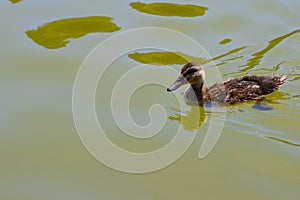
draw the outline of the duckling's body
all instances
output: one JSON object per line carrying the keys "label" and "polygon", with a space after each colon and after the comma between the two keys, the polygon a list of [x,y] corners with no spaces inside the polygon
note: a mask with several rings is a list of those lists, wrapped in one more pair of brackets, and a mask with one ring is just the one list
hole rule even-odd
{"label": "duckling's body", "polygon": [[214,101],[220,102],[224,102],[232,104],[249,100],[253,100],[262,98],[262,97],[271,93],[278,89],[278,87],[282,85],[287,78],[287,76],[245,76],[241,78],[237,78],[226,81],[222,83],[217,83],[213,85],[208,88],[204,88],[202,91],[203,95],[203,103]]}
{"label": "duckling's body", "polygon": [[185,92],[185,99],[186,103],[191,104],[197,103],[198,104],[208,103],[212,101],[217,102],[233,104],[237,102],[241,102],[249,100],[261,99],[264,96],[273,92],[279,88],[285,81],[289,77],[285,75],[281,76],[246,76],[239,78],[231,79],[227,81],[221,83],[217,83],[207,88],[203,88],[203,84],[205,80],[205,73],[203,68],[199,64],[195,63],[188,63],[182,68],[180,77],[168,88],[168,91],[172,91],[176,89],[182,85],[188,83],[191,85]]}

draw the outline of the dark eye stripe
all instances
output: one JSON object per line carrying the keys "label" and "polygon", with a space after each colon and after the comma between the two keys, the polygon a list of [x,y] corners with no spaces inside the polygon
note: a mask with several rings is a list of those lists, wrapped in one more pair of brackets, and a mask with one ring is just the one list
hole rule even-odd
{"label": "dark eye stripe", "polygon": [[188,70],[188,73],[193,73],[197,71],[198,71],[198,69],[192,68]]}
{"label": "dark eye stripe", "polygon": [[186,70],[181,74],[184,76],[186,76],[188,74],[193,74],[193,73],[198,71],[198,70],[194,68],[189,68],[191,69]]}
{"label": "dark eye stripe", "polygon": [[186,77],[189,76],[193,75],[194,73],[195,72],[199,70],[187,70],[189,71],[185,71],[182,75]]}
{"label": "dark eye stripe", "polygon": [[186,76],[191,75],[192,75],[196,72],[200,70],[199,69],[192,67],[194,68],[188,68],[184,70],[182,70],[181,74],[186,77]]}

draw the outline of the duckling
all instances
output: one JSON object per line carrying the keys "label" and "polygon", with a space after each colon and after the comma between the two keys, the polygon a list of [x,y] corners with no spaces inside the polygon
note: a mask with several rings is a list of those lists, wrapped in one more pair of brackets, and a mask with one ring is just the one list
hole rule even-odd
{"label": "duckling", "polygon": [[246,76],[239,78],[231,79],[221,83],[217,83],[207,88],[202,88],[205,81],[205,72],[202,66],[195,62],[190,62],[183,66],[181,70],[181,75],[177,79],[167,90],[169,92],[173,91],[185,84],[190,84],[190,86],[185,92],[184,96],[186,104],[196,104],[203,105],[203,103],[208,103],[213,101],[223,103],[229,104],[233,104],[238,102],[242,102],[250,100],[261,100],[264,96],[269,94],[273,92],[279,88],[285,81],[288,77],[287,75],[279,76]]}

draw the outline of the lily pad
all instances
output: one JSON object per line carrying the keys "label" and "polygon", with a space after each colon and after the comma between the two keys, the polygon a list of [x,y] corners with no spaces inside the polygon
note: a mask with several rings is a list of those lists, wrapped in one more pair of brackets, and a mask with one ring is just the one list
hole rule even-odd
{"label": "lily pad", "polygon": [[30,30],[26,31],[26,35],[30,38],[36,43],[46,48],[51,49],[56,49],[64,47],[69,43],[71,39],[78,38],[82,37],[89,33],[106,32],[115,32],[121,29],[113,22],[112,23],[112,18],[104,16],[88,16],[90,17],[71,18],[58,20],[47,23],[39,27],[35,30]]}
{"label": "lily pad", "polygon": [[188,4],[184,4],[164,3],[160,2],[154,3],[133,2],[129,5],[133,8],[139,11],[140,12],[155,15],[173,17],[173,16],[186,17],[192,17],[203,16],[208,8],[206,7],[196,5]]}

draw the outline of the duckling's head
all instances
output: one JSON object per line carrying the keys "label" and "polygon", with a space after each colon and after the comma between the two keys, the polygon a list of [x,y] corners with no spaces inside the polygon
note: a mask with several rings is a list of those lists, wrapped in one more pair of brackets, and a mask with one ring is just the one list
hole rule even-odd
{"label": "duckling's head", "polygon": [[168,92],[176,90],[176,89],[185,84],[189,84],[197,86],[202,86],[204,82],[205,78],[205,72],[201,65],[195,62],[190,62],[183,66],[181,70],[181,74],[173,84],[167,88],[167,90]]}

